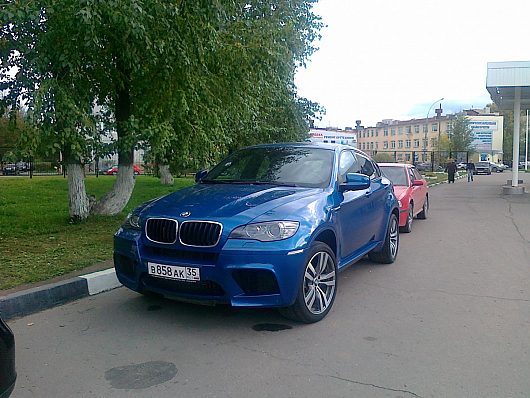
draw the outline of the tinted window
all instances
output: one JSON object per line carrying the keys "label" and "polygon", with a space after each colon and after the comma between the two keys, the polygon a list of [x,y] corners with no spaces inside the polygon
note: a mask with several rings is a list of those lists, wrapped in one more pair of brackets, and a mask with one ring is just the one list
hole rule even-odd
{"label": "tinted window", "polygon": [[339,182],[342,183],[346,181],[346,173],[360,173],[361,171],[357,156],[353,152],[349,151],[343,151],[340,156],[339,163]]}
{"label": "tinted window", "polygon": [[406,171],[404,167],[394,166],[379,166],[384,176],[388,178],[394,185],[399,186],[408,186]]}
{"label": "tinted window", "polygon": [[333,163],[334,151],[326,149],[316,148],[286,147],[260,147],[244,149],[236,152],[220,163],[208,173],[204,183],[268,183],[282,185],[290,185],[308,187],[325,187],[329,184]]}
{"label": "tinted window", "polygon": [[371,161],[363,156],[359,155],[358,156],[358,160],[360,167],[360,173],[369,176],[370,178],[374,178],[378,177],[376,170],[374,166]]}

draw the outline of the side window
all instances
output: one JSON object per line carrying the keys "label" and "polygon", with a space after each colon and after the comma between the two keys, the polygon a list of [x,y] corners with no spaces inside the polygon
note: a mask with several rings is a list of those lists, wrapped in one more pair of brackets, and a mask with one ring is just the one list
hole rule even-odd
{"label": "side window", "polygon": [[411,168],[409,168],[408,171],[410,181],[409,184],[411,184],[413,180],[417,179],[416,178],[414,172],[415,171]]}
{"label": "side window", "polygon": [[340,155],[339,164],[338,177],[339,183],[344,183],[346,180],[346,173],[359,173],[360,169],[358,161],[358,157],[350,151],[343,151]]}
{"label": "side window", "polygon": [[423,179],[423,178],[420,173],[419,173],[417,169],[413,169],[414,173],[414,179],[421,180],[419,179]]}
{"label": "side window", "polygon": [[376,169],[373,163],[368,159],[363,156],[358,155],[358,157],[360,168],[360,173],[368,176],[372,179],[376,178],[378,177]]}

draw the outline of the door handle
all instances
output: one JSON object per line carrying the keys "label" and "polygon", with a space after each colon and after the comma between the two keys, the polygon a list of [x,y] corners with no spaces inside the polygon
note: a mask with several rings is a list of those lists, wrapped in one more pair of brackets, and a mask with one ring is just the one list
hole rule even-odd
{"label": "door handle", "polygon": [[365,193],[365,197],[370,197],[372,193],[373,192],[369,191]]}

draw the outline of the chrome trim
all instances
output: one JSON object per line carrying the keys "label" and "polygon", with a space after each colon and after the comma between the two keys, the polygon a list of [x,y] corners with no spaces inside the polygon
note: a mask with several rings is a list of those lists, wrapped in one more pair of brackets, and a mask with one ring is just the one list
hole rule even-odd
{"label": "chrome trim", "polygon": [[288,252],[287,255],[294,255],[299,254],[303,252],[303,249],[298,249],[300,250],[296,250]]}
{"label": "chrome trim", "polygon": [[[176,243],[178,234],[179,234],[179,224],[177,220],[169,218],[161,217],[151,217],[146,219],[144,230],[146,238],[150,241],[154,243],[160,244],[169,245]],[[161,242],[154,240],[150,238],[149,237],[147,233],[147,225],[149,221],[150,220],[167,220],[175,222],[175,239],[174,241],[170,243],[166,242]]]}
{"label": "chrome trim", "polygon": [[178,239],[180,243],[184,246],[191,247],[203,248],[214,247],[218,244],[222,235],[223,230],[223,226],[221,223],[217,222],[201,220],[186,220],[181,223],[181,226],[187,223],[195,222],[196,223],[204,223],[215,224],[219,225],[221,229],[220,230],[218,238],[216,242],[212,245],[204,246],[192,245],[186,244],[182,242],[180,234],[180,229],[182,228],[179,228],[178,233]]}

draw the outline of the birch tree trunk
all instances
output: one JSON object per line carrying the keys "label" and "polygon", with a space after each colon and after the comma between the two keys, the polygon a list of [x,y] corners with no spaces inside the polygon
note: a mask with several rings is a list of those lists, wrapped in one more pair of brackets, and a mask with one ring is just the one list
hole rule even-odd
{"label": "birch tree trunk", "polygon": [[174,183],[174,179],[169,169],[169,165],[165,164],[161,164],[160,166],[159,164],[160,177],[160,181],[162,185],[173,185]]}
{"label": "birch tree trunk", "polygon": [[70,218],[75,222],[83,220],[87,218],[90,212],[90,200],[86,193],[83,166],[78,163],[67,163],[68,183],[69,209]]}
{"label": "birch tree trunk", "polygon": [[133,172],[133,164],[125,165],[119,164],[119,171],[116,176],[116,180],[112,188],[112,190],[105,195],[92,206],[91,212],[92,214],[112,216],[121,212],[127,204],[133,191],[135,183]]}

